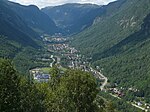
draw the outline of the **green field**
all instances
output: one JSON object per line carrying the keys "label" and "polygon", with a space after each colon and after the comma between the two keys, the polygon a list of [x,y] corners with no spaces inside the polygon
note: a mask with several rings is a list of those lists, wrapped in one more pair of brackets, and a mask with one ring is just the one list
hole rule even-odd
{"label": "green field", "polygon": [[43,67],[45,68],[41,68],[41,71],[45,73],[49,73],[51,69],[50,67]]}

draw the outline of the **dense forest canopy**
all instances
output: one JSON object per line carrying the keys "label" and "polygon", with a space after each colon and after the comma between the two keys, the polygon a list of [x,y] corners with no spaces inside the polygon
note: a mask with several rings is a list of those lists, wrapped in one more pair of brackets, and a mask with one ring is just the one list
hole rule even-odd
{"label": "dense forest canopy", "polygon": [[95,79],[91,74],[77,70],[70,70],[66,71],[63,75],[60,75],[59,68],[55,67],[50,70],[51,76],[51,78],[48,83],[31,83],[31,81],[27,81],[27,79],[26,78],[21,76],[13,67],[10,60],[0,59],[0,94],[0,111],[3,112],[17,112],[15,111],[21,112],[19,111],[28,112],[60,112],[99,112],[106,111],[112,107],[109,107],[109,104],[107,108],[106,109],[107,102],[104,102],[104,101],[98,94],[97,84]]}

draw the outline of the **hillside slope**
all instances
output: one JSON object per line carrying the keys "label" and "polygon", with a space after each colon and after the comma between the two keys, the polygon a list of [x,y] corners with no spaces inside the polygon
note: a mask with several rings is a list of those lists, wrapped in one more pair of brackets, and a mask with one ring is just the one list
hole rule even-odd
{"label": "hillside slope", "polygon": [[[133,33],[139,30],[143,21],[143,20],[149,12],[149,1],[147,0],[143,2],[144,1],[136,0],[125,0],[125,1],[121,7],[117,10],[115,11],[113,10],[116,5],[115,3],[111,4],[110,5],[108,8],[107,12],[112,11],[113,15],[108,16],[102,15],[98,18],[101,18],[101,21],[98,22],[90,28],[84,31],[78,35],[76,35],[73,41],[73,45],[79,48],[84,54],[88,54],[89,56],[93,56],[102,53],[106,50],[112,47],[116,44],[124,39]],[[121,1],[117,1],[116,3],[119,2]]]}
{"label": "hillside slope", "polygon": [[54,22],[44,13],[36,6],[32,5],[28,6],[24,6],[16,3],[10,2],[8,2],[8,4],[13,11],[21,17],[21,19],[23,19],[32,30],[33,30],[41,34],[42,34],[46,33],[51,35],[55,34],[55,31],[56,33],[58,29],[57,28]]}
{"label": "hillside slope", "polygon": [[129,98],[141,97],[145,97],[145,100],[150,103],[150,90],[149,86],[150,77],[149,72],[150,74],[150,51],[150,24],[150,0],[126,0],[118,11],[115,11],[114,14],[105,18],[103,16],[101,21],[94,25],[90,28],[76,36],[73,41],[72,45],[76,46],[82,53],[92,58],[93,66],[99,66],[104,69],[103,72],[110,80],[111,84],[116,84],[120,87],[124,87],[126,91],[130,88],[135,88],[139,90],[137,93],[126,93],[128,98],[126,99],[132,100]]}
{"label": "hillside slope", "polygon": [[41,50],[43,45],[42,45],[40,36],[28,26],[24,20],[16,13],[11,9],[10,5],[8,5],[8,1],[2,0],[0,2],[0,57],[7,58],[11,59],[15,65],[15,68],[23,73],[27,73],[30,68],[33,67],[38,66],[43,64],[35,62],[36,60],[35,55],[38,56],[42,52],[38,50]]}
{"label": "hillside slope", "polygon": [[9,6],[6,2],[0,1],[0,16],[1,14],[0,21],[0,35],[8,36],[7,37],[8,39],[12,41],[14,41],[24,46],[28,46],[29,45],[35,47],[39,46],[35,43],[34,39],[39,39],[39,35],[29,28],[26,24],[16,13],[11,10]]}
{"label": "hillside slope", "polygon": [[116,83],[126,88],[133,87],[139,89],[141,93],[139,94],[145,93],[144,94],[142,97],[146,96],[148,102],[150,97],[149,91],[150,92],[149,84],[150,78],[149,74],[150,72],[150,27],[150,13],[145,19],[143,24],[141,30],[131,35],[114,46],[110,49],[108,51],[104,52],[103,57],[106,57],[98,61],[95,61],[94,64],[95,66],[99,65],[105,69],[104,71],[107,76],[111,78],[112,83]]}

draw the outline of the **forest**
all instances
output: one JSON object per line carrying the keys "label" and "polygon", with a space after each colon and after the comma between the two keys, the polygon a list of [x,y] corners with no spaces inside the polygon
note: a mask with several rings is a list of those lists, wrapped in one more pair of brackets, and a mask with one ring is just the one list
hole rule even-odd
{"label": "forest", "polygon": [[50,70],[51,77],[48,83],[35,83],[31,80],[29,80],[14,69],[14,68],[11,61],[6,59],[0,59],[0,111],[3,112],[113,112],[115,111],[111,103],[99,96],[98,91],[96,79],[91,75],[89,73],[78,70],[67,70],[64,74],[60,74],[59,68],[55,67]]}

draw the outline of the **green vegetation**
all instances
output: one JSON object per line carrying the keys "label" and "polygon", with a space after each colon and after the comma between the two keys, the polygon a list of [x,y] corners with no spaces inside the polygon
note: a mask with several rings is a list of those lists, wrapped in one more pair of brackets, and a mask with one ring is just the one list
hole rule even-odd
{"label": "green vegetation", "polygon": [[57,29],[53,21],[45,14],[41,11],[35,6],[31,6],[25,7],[22,5],[5,0],[1,0],[0,3],[0,12],[1,16],[0,21],[0,59],[1,57],[13,60],[13,63],[18,71],[26,75],[30,68],[41,66],[49,66],[50,60],[49,61],[45,61],[49,55],[49,52],[48,52],[44,50],[42,40],[38,33],[33,30],[33,29],[37,29],[42,30],[42,33],[54,34],[54,31],[57,30]]}
{"label": "green vegetation", "polygon": [[[104,75],[107,76],[110,81],[111,85],[117,84],[117,88],[124,87],[125,97],[126,100],[131,101],[135,100],[138,101],[143,100],[150,103],[150,90],[149,86],[150,77],[149,72],[150,74],[150,51],[149,53],[150,43],[149,37],[150,31],[150,23],[149,21],[150,17],[149,13],[150,13],[150,0],[126,0],[119,9],[119,10],[111,12],[114,13],[110,16],[102,16],[100,21],[94,25],[90,28],[75,36],[74,40],[72,44],[78,48],[81,52],[87,56],[92,57],[92,62],[93,66],[100,66],[103,70]],[[117,1],[108,8],[112,10],[112,8],[117,7],[116,5]],[[130,88],[137,90],[130,92],[129,89]]]}
{"label": "green vegetation", "polygon": [[[50,17],[57,25],[59,29],[62,29],[58,32],[60,32],[64,35],[70,35],[80,32],[91,25],[95,17],[95,15],[90,15],[89,14],[89,12],[93,11],[94,10],[99,8],[99,6],[98,5],[90,4],[83,4],[73,3],[69,3],[71,4],[66,4],[58,6],[50,7],[46,7],[41,10]],[[86,15],[89,15],[88,18]],[[78,17],[77,15],[78,13]]]}
{"label": "green vegetation", "polygon": [[[0,60],[0,78],[1,76],[0,81],[0,111],[12,111],[9,109],[14,109],[14,111],[17,111],[18,110],[19,102],[18,104],[19,98],[19,78],[18,80],[17,75],[15,71],[11,65],[10,62],[5,61],[7,60]],[[15,102],[15,106],[14,104]]]}
{"label": "green vegetation", "polygon": [[19,15],[22,20],[24,20],[25,23],[34,31],[41,35],[46,33],[50,35],[54,34],[58,30],[54,22],[55,21],[53,21],[44,13],[36,6],[35,5],[31,5],[26,7],[22,5],[12,2],[8,2],[7,4],[13,12],[14,12],[18,15]]}
{"label": "green vegetation", "polygon": [[19,111],[26,112],[33,112],[35,111],[40,112],[41,106],[41,99],[39,99],[40,95],[40,94],[36,88],[36,86],[32,84],[28,84],[30,83],[24,78],[19,75],[13,67],[10,61],[6,60],[0,59],[0,94],[0,111],[3,112],[21,112]]}
{"label": "green vegetation", "polygon": [[[8,3],[7,1],[1,0],[0,3],[0,12],[1,16],[0,21],[0,58],[3,57],[13,60],[11,61],[0,59],[0,111],[5,112],[55,112],[111,112],[116,111],[127,112],[138,112],[139,110],[131,106],[127,101],[130,103],[135,101],[137,102],[150,103],[150,88],[149,84],[150,80],[150,10],[150,0],[119,0],[106,6],[102,6],[102,8],[95,8],[98,10],[87,11],[83,18],[76,19],[77,21],[81,20],[85,21],[80,24],[74,23],[73,28],[71,27],[70,32],[63,32],[66,34],[71,34],[82,30],[81,25],[83,29],[89,25],[85,22],[90,21],[90,25],[97,14],[98,16],[91,27],[79,34],[75,36],[72,45],[79,49],[79,51],[90,59],[93,67],[99,66],[102,70],[103,74],[109,78],[110,87],[115,87],[122,90],[124,94],[120,101],[110,96],[112,95],[100,93],[103,98],[98,95],[97,87],[99,86],[94,78],[88,73],[76,70],[69,70],[61,68],[64,72],[60,73],[60,69],[54,68],[50,69],[46,67],[50,65],[50,52],[44,50],[39,35],[32,30],[40,31],[41,33],[46,32],[53,34],[56,29],[56,25],[52,22],[48,23],[49,19],[47,15],[43,14],[37,7],[31,6],[24,8],[18,4]],[[42,70],[48,74],[50,70],[51,78],[48,83],[41,83],[33,84],[32,81],[28,81],[28,73],[30,69],[36,67],[45,67]],[[66,57],[62,57],[60,62],[62,66],[67,65],[68,61]],[[116,110],[115,110],[112,104],[104,99],[105,98],[112,99]],[[35,23],[40,23],[33,27],[33,22],[32,17]],[[52,25],[53,27],[50,32],[49,27]],[[43,21],[42,16],[44,16],[44,23],[38,21]],[[37,12],[40,15],[32,15]],[[30,9],[29,12],[24,9]],[[27,12],[30,16],[26,16]],[[26,74],[25,77],[21,74]],[[86,18],[90,20],[83,20]],[[39,16],[40,20],[37,20]],[[21,14],[19,11],[21,9]],[[100,11],[100,13],[96,13]]]}
{"label": "green vegetation", "polygon": [[[126,94],[128,98],[129,101],[130,99],[132,102],[133,97],[135,100],[135,97],[145,97],[145,100],[150,103],[150,95],[149,97],[150,89],[148,85],[150,80],[149,74],[150,70],[149,66],[150,61],[149,52],[150,45],[148,39],[146,42],[139,43],[133,46],[125,52],[124,53],[119,55],[106,58],[103,59],[94,63],[94,65],[100,65],[103,69],[104,67],[104,74],[110,78],[111,83],[117,83],[119,86],[120,87],[126,88],[125,91],[128,91],[128,88],[132,88],[137,89],[140,91],[138,92],[133,92],[133,93],[132,97],[129,98],[129,94]],[[141,94],[143,95],[138,95]]]}
{"label": "green vegetation", "polygon": [[1,0],[0,3],[0,11],[1,15],[0,24],[0,35],[5,35],[3,36],[7,37],[7,43],[12,45],[16,47],[20,47],[20,45],[24,47],[27,46],[31,46],[35,48],[37,48],[40,46],[34,41],[39,39],[39,35],[32,30],[32,29],[28,27],[26,23],[19,17],[21,16],[19,16],[12,10],[11,9],[8,1]]}
{"label": "green vegetation", "polygon": [[0,36],[0,57],[11,58],[15,56],[15,55],[20,49],[21,48],[19,44],[12,41],[10,41],[6,38],[8,37],[2,36]]}
{"label": "green vegetation", "polygon": [[149,0],[142,1],[140,0],[123,0],[124,1],[121,6],[117,10],[113,10],[117,7],[118,7],[118,2],[122,1],[122,0],[120,0],[115,3],[111,4],[108,6],[107,7],[107,12],[111,12],[111,14],[107,14],[110,16],[102,15],[100,16],[101,20],[102,21],[97,22],[97,23],[86,30],[75,36],[74,35],[74,40],[72,41],[72,45],[79,49],[82,53],[88,56],[94,56],[93,60],[97,60],[101,58],[100,56],[106,51],[124,39],[140,29],[142,22],[143,24],[143,20],[150,12],[150,5]]}
{"label": "green vegetation", "polygon": [[[38,49],[30,46],[26,47],[20,46],[22,45],[16,42],[17,41],[12,41],[8,40],[8,38],[4,36],[0,36],[0,45],[1,43],[0,50],[0,57],[7,58],[12,60],[14,65],[15,65],[15,68],[20,72],[24,74],[28,74],[28,73],[31,68],[38,67],[45,67],[49,66],[51,61],[50,58],[50,54],[49,52],[44,50],[45,49]],[[49,59],[49,60],[43,60],[45,59]]]}
{"label": "green vegetation", "polygon": [[22,73],[26,73],[27,74],[31,68],[40,67],[45,67],[49,66],[49,65],[51,61],[52,60],[46,61],[41,60],[44,58],[46,58],[50,57],[50,53],[45,51],[46,50],[38,50],[34,48],[30,47],[27,47],[25,48],[20,52],[17,54],[16,55],[13,59],[13,64],[15,65],[16,69]]}
{"label": "green vegetation", "polygon": [[135,107],[134,107],[130,104],[125,101],[127,100],[115,98],[108,93],[100,92],[100,96],[102,96],[107,99],[110,99],[112,102],[112,107],[113,107],[119,112],[143,112],[143,111]]}
{"label": "green vegetation", "polygon": [[41,68],[41,71],[44,73],[49,73],[50,70],[52,70],[48,67],[45,67]]}
{"label": "green vegetation", "polygon": [[80,71],[74,70],[69,70],[67,71],[62,75],[59,74],[59,70],[55,67],[50,71],[51,75],[51,78],[48,83],[41,83],[33,84],[28,82],[25,78],[20,76],[13,67],[10,61],[2,59],[0,59],[0,94],[0,111],[3,112],[35,112],[89,112],[110,112],[109,110],[113,111],[113,109],[110,105],[108,109],[107,106],[106,106],[108,102],[104,102],[104,100],[97,95],[98,93],[96,81],[93,76],[88,73]]}
{"label": "green vegetation", "polygon": [[99,65],[105,69],[104,72],[110,79],[112,83],[117,83],[118,85],[123,87],[127,89],[126,91],[128,91],[128,88],[132,88],[137,89],[140,91],[138,92],[132,92],[133,95],[129,95],[130,92],[127,92],[127,96],[131,96],[130,98],[126,98],[131,101],[136,97],[136,99],[139,99],[139,97],[145,97],[145,101],[149,102],[150,100],[150,89],[148,86],[150,79],[149,75],[150,71],[149,62],[150,64],[150,60],[149,54],[150,54],[149,50],[150,46],[149,34],[150,24],[149,20],[150,16],[149,14],[145,19],[143,25],[142,24],[142,29],[125,39],[113,47],[103,54],[104,58],[100,60],[95,62],[94,65]]}
{"label": "green vegetation", "polygon": [[[41,42],[40,36],[29,27],[24,20],[26,18],[22,19],[17,13],[13,11],[15,6],[18,7],[18,6],[22,7],[24,7],[18,4],[11,5],[14,4],[9,2],[10,1],[1,0],[0,3],[0,12],[1,16],[0,21],[0,57],[7,58],[13,60],[13,62],[18,70],[22,73],[27,73],[28,70],[33,67],[38,66],[42,66],[43,64],[41,60],[41,62],[37,59],[41,57],[41,55],[38,57],[39,54],[43,52],[43,50],[39,50],[43,45]],[[48,65],[48,63],[46,61],[44,65]],[[41,14],[41,13],[45,15],[44,13],[37,11],[38,12]],[[19,12],[21,10],[18,10],[18,14]],[[47,18],[49,18],[48,15]]]}

